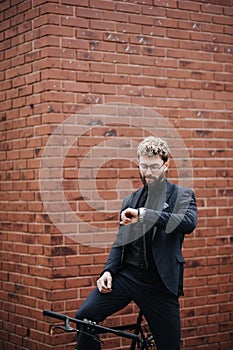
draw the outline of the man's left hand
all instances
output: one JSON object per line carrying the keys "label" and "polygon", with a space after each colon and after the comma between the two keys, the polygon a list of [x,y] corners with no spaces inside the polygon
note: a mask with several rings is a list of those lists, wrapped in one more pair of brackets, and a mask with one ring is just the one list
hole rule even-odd
{"label": "man's left hand", "polygon": [[137,223],[138,219],[138,210],[133,208],[128,208],[123,211],[122,211],[121,215],[121,219],[120,224],[122,225],[126,225],[130,224]]}

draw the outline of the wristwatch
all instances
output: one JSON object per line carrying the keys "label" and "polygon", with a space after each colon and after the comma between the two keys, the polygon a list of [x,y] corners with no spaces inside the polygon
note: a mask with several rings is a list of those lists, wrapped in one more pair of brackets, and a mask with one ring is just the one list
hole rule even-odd
{"label": "wristwatch", "polygon": [[142,207],[141,207],[139,208],[138,209],[138,221],[142,223],[144,221],[144,217],[146,212],[146,208]]}

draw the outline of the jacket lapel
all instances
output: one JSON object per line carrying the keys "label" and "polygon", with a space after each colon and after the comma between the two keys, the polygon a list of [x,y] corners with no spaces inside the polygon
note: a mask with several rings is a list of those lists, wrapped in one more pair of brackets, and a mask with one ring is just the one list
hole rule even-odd
{"label": "jacket lapel", "polygon": [[168,204],[170,196],[172,195],[174,189],[174,185],[172,184],[167,180],[166,181],[166,203]]}
{"label": "jacket lapel", "polygon": [[[167,179],[166,181],[166,186],[165,190],[166,192],[164,197],[166,198],[165,201],[163,199],[159,204],[159,205],[157,209],[159,211],[161,211],[165,209],[170,206],[169,203],[169,199],[172,193],[173,186]],[[152,240],[153,240],[157,231],[157,227],[155,225],[153,229],[153,233]]]}
{"label": "jacket lapel", "polygon": [[131,200],[129,204],[129,207],[136,208],[138,202],[142,192],[143,188],[140,188],[138,191],[134,192],[134,193]]}

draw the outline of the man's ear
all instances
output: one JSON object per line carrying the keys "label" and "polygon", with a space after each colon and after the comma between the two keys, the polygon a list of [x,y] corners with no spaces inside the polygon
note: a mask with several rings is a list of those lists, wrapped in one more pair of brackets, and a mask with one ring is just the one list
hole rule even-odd
{"label": "man's ear", "polygon": [[169,165],[170,165],[170,161],[168,159],[165,163],[165,168],[166,166],[165,171],[165,172],[168,171]]}

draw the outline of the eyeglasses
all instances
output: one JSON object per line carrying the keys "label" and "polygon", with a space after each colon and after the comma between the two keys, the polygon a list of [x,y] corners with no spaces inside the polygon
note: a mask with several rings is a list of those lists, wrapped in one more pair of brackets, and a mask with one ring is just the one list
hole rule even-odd
{"label": "eyeglasses", "polygon": [[157,172],[161,169],[165,162],[160,166],[157,164],[148,165],[146,164],[139,164],[139,169],[144,172],[145,172],[149,169],[147,168],[150,168],[150,171],[153,173]]}

